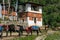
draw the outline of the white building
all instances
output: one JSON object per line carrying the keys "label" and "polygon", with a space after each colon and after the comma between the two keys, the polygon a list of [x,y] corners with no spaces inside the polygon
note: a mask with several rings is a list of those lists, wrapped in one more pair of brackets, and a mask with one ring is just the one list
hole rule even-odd
{"label": "white building", "polygon": [[42,25],[42,5],[37,4],[29,2],[27,2],[23,4],[19,4],[19,7],[20,11],[19,9],[20,15],[19,13],[20,19],[20,24],[26,26],[26,27],[29,26],[27,27],[33,26],[37,26],[41,27]]}

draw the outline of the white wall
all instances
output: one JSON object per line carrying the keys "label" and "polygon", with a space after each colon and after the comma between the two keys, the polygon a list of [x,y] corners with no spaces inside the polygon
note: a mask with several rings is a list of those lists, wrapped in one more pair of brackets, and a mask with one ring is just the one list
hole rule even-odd
{"label": "white wall", "polygon": [[26,4],[26,10],[25,8],[26,12],[28,11],[31,11],[31,4]]}
{"label": "white wall", "polygon": [[41,21],[37,21],[36,25],[40,27],[42,26],[42,19],[41,17]]}
{"label": "white wall", "polygon": [[38,13],[42,13],[42,6],[38,6],[39,10],[38,8],[39,11],[35,11],[31,10],[31,4],[26,4],[26,10],[25,8],[26,12],[31,12]]}
{"label": "white wall", "polygon": [[38,13],[42,13],[38,11],[31,11],[33,10],[29,11],[29,12]]}
{"label": "white wall", "polygon": [[35,25],[34,22],[35,21],[29,20],[29,17],[27,17],[28,25],[29,26]]}
{"label": "white wall", "polygon": [[42,13],[42,6],[39,6],[39,12]]}
{"label": "white wall", "polygon": [[20,20],[22,23],[19,23],[22,24],[24,27],[30,27],[30,26],[34,26],[35,25],[41,27],[42,26],[42,18],[41,18],[41,21],[36,21],[36,25],[33,20],[29,20],[29,17],[27,17],[27,20],[25,21],[25,24],[22,24],[23,22]]}
{"label": "white wall", "polygon": [[35,25],[41,27],[42,25],[42,18],[41,21],[37,21],[36,25],[33,20],[29,20],[29,16],[28,18],[27,16],[28,26],[32,26]]}

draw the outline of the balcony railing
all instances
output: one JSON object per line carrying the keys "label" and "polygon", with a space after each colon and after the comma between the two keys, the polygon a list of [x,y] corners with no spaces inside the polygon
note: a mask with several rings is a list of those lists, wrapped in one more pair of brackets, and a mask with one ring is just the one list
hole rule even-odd
{"label": "balcony railing", "polygon": [[23,21],[1,21],[1,24],[13,24],[18,25],[27,26],[28,22],[27,24],[27,21],[21,22]]}

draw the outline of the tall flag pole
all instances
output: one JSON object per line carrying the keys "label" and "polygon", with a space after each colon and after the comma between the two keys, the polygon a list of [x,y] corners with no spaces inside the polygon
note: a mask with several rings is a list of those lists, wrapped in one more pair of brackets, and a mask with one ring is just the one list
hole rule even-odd
{"label": "tall flag pole", "polygon": [[17,15],[16,20],[18,16],[17,14],[18,4],[18,0],[16,0],[16,5],[15,9],[16,15],[16,17]]}
{"label": "tall flag pole", "polygon": [[8,9],[8,16],[9,18],[10,7],[10,0],[8,0],[8,6],[9,4]]}
{"label": "tall flag pole", "polygon": [[17,13],[18,2],[18,0],[16,0],[16,5],[15,10]]}

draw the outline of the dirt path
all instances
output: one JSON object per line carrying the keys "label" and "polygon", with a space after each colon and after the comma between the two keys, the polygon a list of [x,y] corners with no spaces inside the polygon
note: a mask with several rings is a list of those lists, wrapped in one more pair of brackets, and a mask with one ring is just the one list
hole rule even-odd
{"label": "dirt path", "polygon": [[57,33],[59,31],[48,30],[47,33],[37,37],[35,40],[43,40],[48,36],[46,35]]}
{"label": "dirt path", "polygon": [[46,35],[41,35],[43,36],[39,36],[34,40],[44,40],[46,37]]}
{"label": "dirt path", "polygon": [[[10,33],[8,33],[8,37],[6,37],[6,33],[3,33],[3,36],[2,39],[0,38],[0,40],[8,40],[14,38],[14,37],[17,37],[16,35],[18,35],[18,33],[12,33],[13,36],[10,36]],[[14,35],[15,35],[15,36]],[[13,36],[14,36],[14,37]]]}
{"label": "dirt path", "polygon": [[[6,33],[3,33],[3,38],[1,39],[0,40],[9,40],[14,38],[18,38],[19,36],[18,37],[18,33],[14,32],[13,32],[11,37],[9,32],[8,34],[8,37],[6,37]],[[22,36],[19,37],[25,37],[26,37],[27,33],[24,32]],[[35,33],[33,33],[33,35],[38,35]],[[41,33],[38,34],[41,35]]]}
{"label": "dirt path", "polygon": [[[56,31],[49,30],[49,31],[45,34],[40,34],[42,33],[38,34],[42,36],[38,36],[37,38],[34,39],[37,40],[44,40],[46,38],[46,34],[48,35],[49,34],[55,33]],[[8,40],[19,37],[18,34],[19,33],[14,33],[13,31],[12,35],[14,36],[10,36],[10,33],[8,34],[9,36],[8,37],[4,37],[1,39],[0,40]],[[3,33],[3,36],[6,36],[6,33]],[[28,34],[24,32],[23,34],[25,35]],[[35,33],[33,33],[33,35],[38,35]],[[20,36],[23,37],[25,36]]]}

